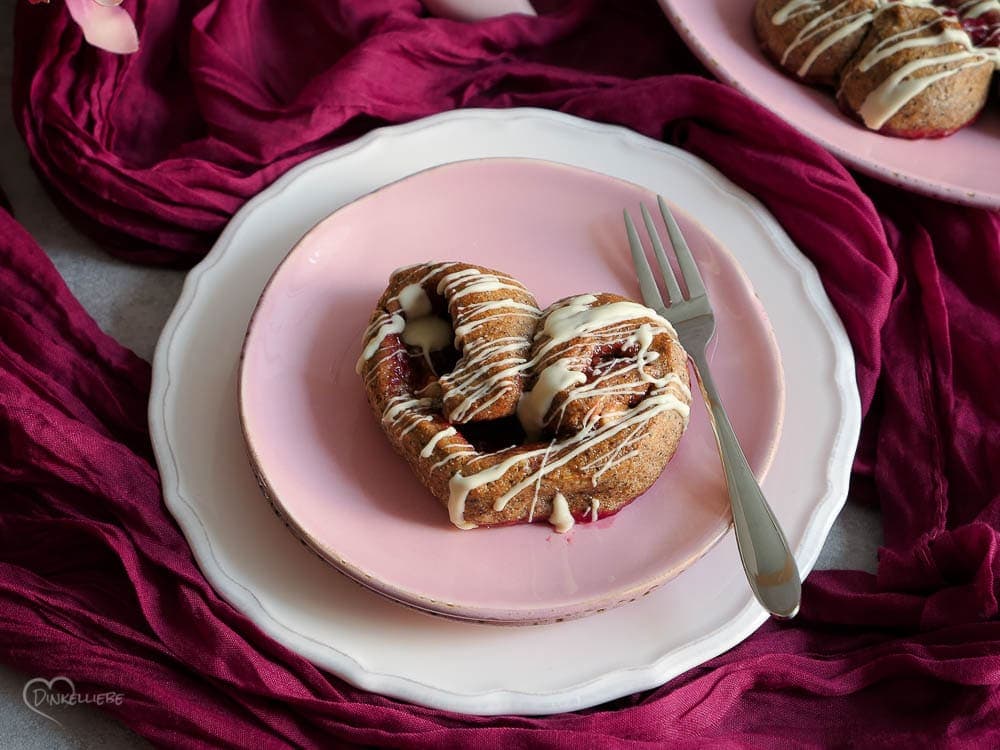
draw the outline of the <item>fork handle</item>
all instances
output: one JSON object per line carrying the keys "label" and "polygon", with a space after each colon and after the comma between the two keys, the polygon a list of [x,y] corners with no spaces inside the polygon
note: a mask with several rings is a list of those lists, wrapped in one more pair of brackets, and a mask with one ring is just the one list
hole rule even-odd
{"label": "fork handle", "polygon": [[801,582],[799,572],[784,535],[748,463],[718,394],[704,352],[691,356],[719,447],[732,507],[736,539],[741,559],[752,590],[758,601],[777,619],[793,618],[798,611],[801,597]]}

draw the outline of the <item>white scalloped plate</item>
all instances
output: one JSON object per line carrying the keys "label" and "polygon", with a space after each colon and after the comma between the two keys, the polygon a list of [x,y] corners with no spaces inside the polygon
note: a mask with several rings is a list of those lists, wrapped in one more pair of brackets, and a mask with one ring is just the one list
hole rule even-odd
{"label": "white scalloped plate", "polygon": [[263,501],[246,459],[236,408],[236,364],[249,317],[270,273],[301,236],[334,209],[383,185],[433,165],[477,157],[524,156],[576,165],[637,183],[663,194],[707,227],[737,256],[769,315],[784,365],[787,410],[782,433],[764,488],[788,534],[803,572],[810,571],[845,498],[861,418],[851,348],[814,269],[760,204],[699,159],[629,131],[542,110],[461,110],[378,131],[296,167],[240,210],[209,255],[189,276],[156,350],[149,420],[166,499],[212,586],[276,640],[359,687],[428,706],[475,714],[543,714],[583,708],[657,685],[737,644],[764,622],[765,614],[750,596],[731,533],[676,580],[632,604],[581,620],[534,627],[508,628],[444,620],[392,603],[340,575],[297,542]]}

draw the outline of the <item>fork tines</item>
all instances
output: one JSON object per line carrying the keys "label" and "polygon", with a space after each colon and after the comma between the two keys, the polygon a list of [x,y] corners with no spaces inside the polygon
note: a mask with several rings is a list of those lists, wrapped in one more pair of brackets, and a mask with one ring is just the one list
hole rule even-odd
{"label": "fork tines", "polygon": [[657,200],[660,212],[666,227],[671,246],[677,258],[680,270],[688,291],[687,298],[682,294],[677,278],[667,257],[652,216],[644,204],[640,206],[644,222],[652,243],[654,253],[670,302],[664,303],[634,224],[627,210],[624,214],[629,243],[643,298],[647,305],[664,308],[705,296],[706,291],[695,261],[671,211],[662,197],[658,195]]}

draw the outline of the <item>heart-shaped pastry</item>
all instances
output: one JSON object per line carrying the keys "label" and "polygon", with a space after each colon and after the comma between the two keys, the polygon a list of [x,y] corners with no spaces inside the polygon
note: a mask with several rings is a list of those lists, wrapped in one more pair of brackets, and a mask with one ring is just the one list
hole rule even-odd
{"label": "heart-shaped pastry", "polygon": [[653,310],[614,294],[586,294],[560,300],[542,311],[529,291],[518,280],[500,272],[461,262],[431,262],[394,271],[366,329],[358,365],[370,405],[395,450],[407,460],[425,486],[447,507],[452,524],[462,529],[549,520],[558,531],[566,531],[577,520],[594,520],[615,513],[651,486],[674,453],[687,424],[691,395],[684,351],[671,324]]}

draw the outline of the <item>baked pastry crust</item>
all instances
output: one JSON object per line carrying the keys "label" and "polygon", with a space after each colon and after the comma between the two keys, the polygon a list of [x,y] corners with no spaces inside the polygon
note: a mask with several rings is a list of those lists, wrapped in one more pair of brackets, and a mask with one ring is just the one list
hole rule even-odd
{"label": "baked pastry crust", "polygon": [[[986,102],[995,65],[988,57],[971,46],[971,41],[956,18],[943,15],[936,9],[895,4],[877,14],[863,43],[842,72],[837,98],[841,107],[871,128],[886,134],[908,138],[941,137],[951,134],[976,118]],[[906,71],[905,81],[900,75]]]}
{"label": "baked pastry crust", "polygon": [[864,39],[873,13],[878,6],[877,0],[852,0],[834,3],[810,2],[795,4],[785,0],[757,0],[753,17],[755,31],[762,48],[771,59],[791,76],[808,83],[835,85],[840,70],[851,58]]}
{"label": "baked pastry crust", "polygon": [[756,0],[753,16],[753,26],[764,53],[786,72],[805,83],[836,84],[840,109],[872,130],[897,137],[922,138],[947,136],[976,119],[987,101],[991,77],[1000,60],[1000,7],[994,9],[990,3],[965,0],[934,0],[934,4],[891,0]]}
{"label": "baked pastry crust", "polygon": [[[396,451],[405,458],[424,485],[448,510],[452,521],[459,529],[569,518],[588,522],[615,513],[651,486],[674,453],[687,424],[691,396],[685,354],[670,323],[651,310],[612,293],[569,297],[540,312],[529,291],[507,274],[466,263],[429,263],[395,271],[370,320],[358,366],[372,410]],[[453,353],[446,346],[431,356],[420,345],[407,344],[407,326],[446,310],[455,333]]]}

